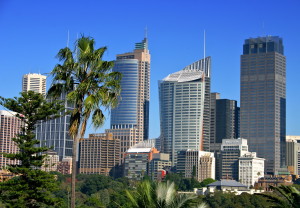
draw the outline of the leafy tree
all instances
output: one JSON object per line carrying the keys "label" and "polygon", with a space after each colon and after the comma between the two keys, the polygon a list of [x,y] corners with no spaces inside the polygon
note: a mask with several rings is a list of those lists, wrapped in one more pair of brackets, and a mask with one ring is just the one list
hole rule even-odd
{"label": "leafy tree", "polygon": [[214,183],[212,182],[216,182],[217,181],[211,178],[207,178],[203,180],[200,184],[201,187],[205,187],[209,184]]}
{"label": "leafy tree", "polygon": [[18,165],[9,165],[8,170],[17,176],[7,181],[0,184],[0,197],[5,204],[9,207],[40,207],[59,206],[59,200],[51,193],[59,188],[58,187],[53,175],[39,169],[43,166],[43,161],[46,155],[40,154],[47,151],[48,147],[37,147],[39,141],[35,139],[34,128],[35,130],[35,125],[38,121],[52,118],[58,116],[58,112],[62,110],[62,105],[58,104],[58,102],[47,102],[41,94],[30,91],[28,92],[22,92],[20,97],[16,97],[12,99],[7,99],[0,96],[0,104],[8,109],[17,113],[16,117],[20,119],[24,125],[21,127],[20,132],[13,140],[19,149],[19,153],[9,154],[2,154],[7,158],[20,161]]}
{"label": "leafy tree", "polygon": [[84,181],[84,182],[80,188],[80,191],[85,194],[90,195],[95,193],[99,191],[100,190],[104,189],[109,188],[109,185],[112,179],[109,177],[103,175],[91,174],[93,175],[88,175],[88,176]]}
{"label": "leafy tree", "polygon": [[278,187],[272,187],[271,185],[271,189],[273,189],[273,192],[271,193],[265,193],[259,194],[262,196],[266,198],[269,202],[273,203],[273,205],[269,207],[283,208],[286,207],[300,208],[300,190],[293,186],[288,186],[282,185]]}
{"label": "leafy tree", "polygon": [[103,47],[95,50],[95,42],[93,38],[83,36],[77,40],[75,47],[75,51],[73,52],[67,47],[60,50],[57,56],[59,60],[63,64],[57,64],[51,73],[54,77],[52,86],[47,93],[51,97],[57,97],[64,92],[69,92],[67,96],[68,101],[74,104],[74,109],[71,114],[69,132],[73,139],[73,148],[72,177],[72,185],[71,208],[75,208],[75,196],[76,166],[77,145],[80,138],[82,138],[85,132],[88,120],[92,115],[92,122],[95,128],[102,126],[105,120],[105,117],[100,107],[110,108],[116,106],[118,97],[120,93],[120,83],[121,75],[120,73],[111,71],[113,65],[113,61],[103,61],[102,59],[103,55],[107,48]]}

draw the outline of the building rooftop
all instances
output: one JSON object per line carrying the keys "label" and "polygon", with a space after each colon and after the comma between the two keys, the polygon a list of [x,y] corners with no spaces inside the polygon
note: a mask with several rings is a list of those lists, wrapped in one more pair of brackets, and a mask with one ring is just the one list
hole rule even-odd
{"label": "building rooftop", "polygon": [[182,70],[168,75],[165,79],[164,77],[163,81],[185,82],[192,81],[201,79],[204,75],[209,77],[210,75],[210,57],[206,57],[205,59],[202,59],[195,62],[187,66]]}
{"label": "building rooftop", "polygon": [[219,186],[234,187],[247,187],[247,186],[234,180],[219,180],[221,181],[217,181],[207,185],[207,187],[215,186]]}
{"label": "building rooftop", "polygon": [[127,153],[147,153],[151,152],[151,149],[153,148],[131,148],[127,150]]}

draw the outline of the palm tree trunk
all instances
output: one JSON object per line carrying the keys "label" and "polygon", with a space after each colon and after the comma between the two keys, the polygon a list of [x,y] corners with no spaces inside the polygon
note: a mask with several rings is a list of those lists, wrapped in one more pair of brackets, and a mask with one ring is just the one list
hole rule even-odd
{"label": "palm tree trunk", "polygon": [[76,163],[77,155],[77,145],[79,138],[78,140],[77,135],[74,139],[73,137],[73,141],[72,158],[72,166],[71,183],[71,208],[75,208],[76,194],[76,175],[77,167]]}

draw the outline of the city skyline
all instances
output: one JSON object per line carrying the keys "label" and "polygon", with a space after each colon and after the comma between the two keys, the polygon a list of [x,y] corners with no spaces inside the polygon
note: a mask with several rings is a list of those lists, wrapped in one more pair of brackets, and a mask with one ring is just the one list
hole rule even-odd
{"label": "city skyline", "polygon": [[[300,99],[297,95],[297,80],[299,76],[297,51],[299,47],[299,42],[297,38],[299,34],[298,25],[299,14],[297,14],[298,2],[288,2],[284,4],[277,4],[273,1],[248,3],[215,1],[204,4],[194,1],[182,5],[179,1],[169,2],[163,2],[153,1],[146,6],[135,4],[135,2],[115,4],[107,2],[99,3],[91,1],[86,6],[91,9],[90,18],[85,18],[73,12],[80,4],[73,2],[69,4],[60,2],[27,3],[6,2],[0,3],[0,25],[4,32],[0,34],[0,38],[5,40],[1,49],[3,60],[1,69],[0,95],[4,97],[15,97],[21,90],[21,80],[23,75],[29,73],[49,73],[57,62],[55,56],[59,49],[67,45],[69,32],[69,47],[73,48],[74,41],[81,33],[94,37],[98,46],[108,45],[108,52],[104,58],[108,60],[115,60],[115,55],[131,50],[131,45],[144,37],[143,30],[147,25],[148,31],[149,47],[152,55],[151,74],[150,121],[150,138],[159,137],[159,129],[158,88],[157,81],[193,62],[204,57],[203,31],[206,30],[206,55],[212,57],[212,92],[220,92],[223,98],[237,100],[239,106],[239,63],[243,40],[248,38],[269,35],[279,36],[283,38],[287,60],[287,135],[300,135],[299,122],[300,117],[299,106]],[[110,127],[109,117],[103,128],[96,131],[92,127],[88,129],[87,133],[103,132]],[[146,12],[143,18],[136,18],[134,10]],[[252,13],[255,11],[255,15],[244,15],[248,12]],[[87,15],[87,10],[82,12]],[[103,8],[113,8],[113,10]],[[131,21],[134,17],[136,21]]]}

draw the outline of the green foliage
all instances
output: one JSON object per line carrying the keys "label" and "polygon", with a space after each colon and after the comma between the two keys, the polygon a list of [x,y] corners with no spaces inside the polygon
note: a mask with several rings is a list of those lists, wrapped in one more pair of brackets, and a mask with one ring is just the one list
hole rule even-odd
{"label": "green foliage", "polygon": [[268,200],[266,201],[268,201],[274,204],[270,207],[282,208],[285,207],[289,207],[300,208],[300,193],[299,189],[293,186],[288,186],[282,185],[278,187],[270,187],[274,190],[273,191],[272,193],[265,193],[259,194],[262,196]]}
{"label": "green foliage", "polygon": [[59,206],[59,200],[55,198],[52,192],[58,189],[57,183],[55,180],[54,175],[40,170],[41,166],[43,165],[43,161],[46,156],[41,154],[49,149],[46,147],[36,147],[39,141],[35,139],[34,131],[35,125],[38,121],[56,117],[63,108],[57,101],[47,103],[41,94],[30,91],[28,92],[22,92],[21,97],[10,99],[0,97],[0,104],[8,109],[17,113],[16,116],[21,120],[24,125],[22,126],[21,131],[16,137],[12,139],[18,147],[20,151],[14,154],[2,154],[6,157],[12,160],[19,160],[19,165],[10,165],[6,168],[11,172],[17,175],[16,177],[0,184],[0,197],[5,204],[9,207],[40,207]]}
{"label": "green foliage", "polygon": [[[69,102],[74,104],[74,110],[71,112],[69,132],[74,140],[73,144],[72,163],[72,169],[76,171],[76,164],[77,146],[79,139],[83,137],[87,126],[88,120],[91,118],[93,126],[96,128],[100,127],[104,124],[105,118],[101,108],[106,108],[116,107],[120,93],[120,86],[121,74],[117,72],[112,72],[113,61],[104,61],[102,58],[107,48],[103,47],[98,49],[95,48],[95,41],[93,38],[83,36],[76,41],[74,52],[68,47],[62,49],[58,52],[57,57],[61,63],[56,65],[51,73],[53,76],[53,83],[48,92],[48,96],[54,98],[59,96],[63,93],[68,92],[67,99]],[[71,207],[75,208],[75,188],[76,172],[72,171],[72,188]]]}
{"label": "green foliage", "polygon": [[94,175],[89,175],[89,177],[85,178],[84,182],[80,188],[80,191],[85,194],[90,195],[95,193],[99,191],[100,190],[105,189],[109,187],[109,183],[113,180],[109,177],[101,175],[93,174]]}
{"label": "green foliage", "polygon": [[185,207],[188,202],[197,196],[193,194],[186,195],[188,194],[178,194],[175,187],[175,184],[172,182],[167,181],[167,182],[156,183],[152,183],[148,181],[143,181],[137,186],[136,190],[130,191],[126,191],[127,196],[130,202],[126,205],[134,208],[138,208],[142,207],[147,208],[176,208]]}
{"label": "green foliage", "polygon": [[205,187],[209,184],[214,183],[212,182],[216,182],[217,181],[211,178],[206,178],[208,179],[204,179],[200,184],[200,187]]}
{"label": "green foliage", "polygon": [[191,191],[195,188],[199,188],[201,187],[200,182],[199,182],[194,178],[185,178],[180,174],[170,173],[166,175],[165,180],[166,181],[170,181],[175,183],[176,184],[176,188],[181,191]]}
{"label": "green foliage", "polygon": [[242,195],[236,195],[233,193],[224,193],[220,191],[217,191],[212,194],[206,196],[203,200],[205,202],[212,208],[217,208],[221,207],[228,208],[245,208],[243,207],[252,208],[267,208],[271,206],[271,204],[267,202],[264,198],[258,195],[252,195],[245,193],[240,194]]}

